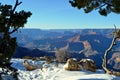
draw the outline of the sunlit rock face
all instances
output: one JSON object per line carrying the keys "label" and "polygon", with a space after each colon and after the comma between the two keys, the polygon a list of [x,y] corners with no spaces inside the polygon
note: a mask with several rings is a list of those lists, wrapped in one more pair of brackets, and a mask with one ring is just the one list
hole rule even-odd
{"label": "sunlit rock face", "polygon": [[96,65],[94,61],[90,59],[83,59],[81,60],[80,61],[80,65],[82,65],[83,70],[88,70],[94,72],[96,71]]}
{"label": "sunlit rock face", "polygon": [[31,71],[37,69],[37,65],[31,65],[26,59],[23,63],[23,66],[27,69],[25,70]]}
{"label": "sunlit rock face", "polygon": [[80,62],[76,62],[78,61],[74,58],[71,58],[67,60],[67,63],[62,67],[66,70],[82,70],[82,66],[78,63]]}
{"label": "sunlit rock face", "polygon": [[94,72],[96,71],[96,65],[94,61],[90,59],[83,59],[79,61],[78,62],[75,58],[71,58],[67,60],[67,63],[62,67],[66,70],[88,70]]}

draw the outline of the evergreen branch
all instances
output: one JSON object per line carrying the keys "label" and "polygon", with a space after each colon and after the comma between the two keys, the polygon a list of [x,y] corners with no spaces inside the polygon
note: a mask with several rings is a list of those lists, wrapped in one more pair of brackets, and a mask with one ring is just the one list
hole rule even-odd
{"label": "evergreen branch", "polygon": [[18,5],[19,5],[23,2],[18,2],[18,0],[16,0],[16,2],[11,12],[11,13],[8,23],[5,33],[6,35],[6,33],[9,34],[9,29],[11,25],[11,21],[15,11]]}

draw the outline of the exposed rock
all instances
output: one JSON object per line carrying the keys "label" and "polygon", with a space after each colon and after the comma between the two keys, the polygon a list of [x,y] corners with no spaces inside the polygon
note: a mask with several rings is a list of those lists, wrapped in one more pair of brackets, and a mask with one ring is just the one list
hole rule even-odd
{"label": "exposed rock", "polygon": [[80,62],[77,62],[77,60],[73,58],[71,58],[67,60],[67,63],[62,67],[66,70],[82,70],[82,66],[78,63]]}
{"label": "exposed rock", "polygon": [[86,39],[86,41],[83,41],[84,47],[85,48],[78,53],[83,53],[86,57],[90,57],[89,56],[98,54],[98,52],[96,50],[92,49],[92,47],[90,43],[90,41],[89,43]]}
{"label": "exposed rock", "polygon": [[52,63],[55,59],[55,57],[51,56],[44,56],[47,63],[48,64]]}
{"label": "exposed rock", "polygon": [[77,35],[73,37],[69,39],[68,38],[68,42],[80,42],[80,35]]}
{"label": "exposed rock", "polygon": [[90,56],[98,54],[98,52],[97,51],[90,48],[91,49],[85,49],[79,52],[80,53],[84,54],[86,57],[90,57]]}
{"label": "exposed rock", "polygon": [[90,43],[86,40],[87,41],[83,41],[84,47],[86,49],[91,49],[91,47]]}
{"label": "exposed rock", "polygon": [[114,53],[110,59],[108,60],[108,64],[112,66],[110,67],[112,67],[117,70],[120,70],[120,53]]}
{"label": "exposed rock", "polygon": [[83,70],[89,70],[93,72],[97,71],[96,70],[96,65],[94,61],[90,59],[84,59],[80,60],[80,65],[82,66]]}
{"label": "exposed rock", "polygon": [[26,60],[24,60],[23,65],[26,69],[27,70],[29,71],[37,69],[37,65],[32,65]]}
{"label": "exposed rock", "polygon": [[43,61],[44,60],[45,62],[46,58],[44,55],[43,57],[39,57],[41,58],[39,59]]}

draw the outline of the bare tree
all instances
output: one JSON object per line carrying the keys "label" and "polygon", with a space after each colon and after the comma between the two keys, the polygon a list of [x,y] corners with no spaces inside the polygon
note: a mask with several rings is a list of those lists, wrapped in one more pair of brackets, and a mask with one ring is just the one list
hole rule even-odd
{"label": "bare tree", "polygon": [[120,39],[120,29],[117,30],[115,24],[114,27],[115,25],[115,30],[113,39],[110,46],[109,47],[105,52],[102,66],[103,66],[103,68],[106,72],[106,73],[115,75],[120,76],[120,72],[109,70],[107,67],[107,59],[108,53],[112,50],[113,46],[117,45],[116,42],[117,39]]}
{"label": "bare tree", "polygon": [[59,62],[66,62],[68,58],[70,58],[71,53],[66,49],[60,49],[55,51],[56,58],[58,61]]}

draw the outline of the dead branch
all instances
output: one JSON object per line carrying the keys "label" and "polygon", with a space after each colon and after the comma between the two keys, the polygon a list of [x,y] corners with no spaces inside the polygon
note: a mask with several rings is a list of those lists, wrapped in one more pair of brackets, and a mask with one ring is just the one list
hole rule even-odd
{"label": "dead branch", "polygon": [[107,58],[108,54],[116,43],[116,41],[119,37],[120,39],[119,34],[120,36],[119,32],[120,30],[118,30],[117,32],[116,27],[114,24],[115,29],[115,33],[112,41],[110,46],[105,52],[102,66],[106,73],[118,76],[120,76],[120,72],[109,70],[107,67]]}

